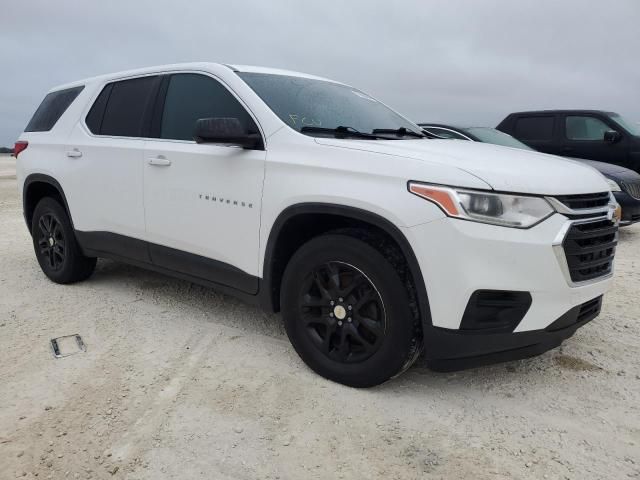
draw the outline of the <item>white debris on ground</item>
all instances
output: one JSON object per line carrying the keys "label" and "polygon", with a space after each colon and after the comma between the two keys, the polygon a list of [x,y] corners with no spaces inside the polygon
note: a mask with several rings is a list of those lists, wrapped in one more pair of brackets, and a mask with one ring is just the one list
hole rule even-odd
{"label": "white debris on ground", "polygon": [[[602,314],[559,348],[536,358],[449,374],[437,374],[419,366],[378,388],[358,391],[326,381],[305,367],[290,346],[278,317],[192,284],[109,261],[100,261],[95,275],[87,282],[69,286],[54,285],[39,271],[23,219],[15,180],[3,179],[0,188],[0,478],[77,479],[295,479],[384,478],[565,479],[640,478],[640,225],[621,230],[614,289],[606,297]],[[53,357],[49,339],[79,332],[88,350],[59,360]]]}

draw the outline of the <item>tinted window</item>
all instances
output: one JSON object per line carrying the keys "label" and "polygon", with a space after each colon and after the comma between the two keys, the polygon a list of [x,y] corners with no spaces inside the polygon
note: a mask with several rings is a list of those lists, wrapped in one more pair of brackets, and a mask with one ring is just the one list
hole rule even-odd
{"label": "tinted window", "polygon": [[253,120],[245,109],[238,101],[222,84],[208,76],[197,74],[175,74],[170,79],[165,100],[162,120],[160,137],[165,139],[192,140],[197,119],[218,117],[227,118],[238,118],[247,132],[259,133]]}
{"label": "tinted window", "polygon": [[454,139],[469,140],[464,136],[451,130],[443,129],[435,127],[423,128],[431,134],[439,138],[446,139]]}
{"label": "tinted window", "polygon": [[158,77],[144,77],[124,81],[114,82],[105,109],[100,130],[100,134],[104,135],[138,137],[143,136],[142,128],[145,114],[151,102],[151,97]]}
{"label": "tinted window", "polygon": [[24,132],[41,132],[51,130],[55,124],[70,105],[85,87],[81,86],[49,93],[44,99],[33,116],[26,128]]}
{"label": "tinted window", "polygon": [[515,136],[520,139],[527,140],[552,140],[553,138],[554,117],[550,116],[539,116],[537,117],[522,117],[517,120],[515,130]]}
{"label": "tinted window", "polygon": [[569,140],[604,140],[604,133],[612,129],[609,126],[599,119],[591,116],[566,116],[566,135]]}
{"label": "tinted window", "polygon": [[99,134],[100,132],[105,110],[111,91],[113,84],[108,84],[102,91],[92,106],[86,118],[86,124],[90,131],[95,134]]}

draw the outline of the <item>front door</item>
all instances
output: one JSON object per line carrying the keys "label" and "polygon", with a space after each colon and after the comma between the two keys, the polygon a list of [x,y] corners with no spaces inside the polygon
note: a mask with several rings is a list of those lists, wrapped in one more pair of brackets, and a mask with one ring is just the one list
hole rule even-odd
{"label": "front door", "polygon": [[250,131],[259,132],[255,122],[246,109],[230,91],[217,80],[205,74],[181,73],[166,77],[158,107],[162,112],[155,139],[148,140],[145,150],[144,175],[144,200],[147,238],[152,261],[159,266],[232,287],[248,293],[256,293],[258,288],[259,229],[265,156],[265,150],[246,150],[240,147],[197,143],[193,140],[194,125],[199,118],[236,117]]}
{"label": "front door", "polygon": [[622,139],[614,143],[604,140],[604,133],[612,130],[621,131],[616,126],[605,118],[587,114],[565,115],[562,122],[562,127],[563,156],[581,158],[626,166],[627,162],[628,138],[623,135]]}

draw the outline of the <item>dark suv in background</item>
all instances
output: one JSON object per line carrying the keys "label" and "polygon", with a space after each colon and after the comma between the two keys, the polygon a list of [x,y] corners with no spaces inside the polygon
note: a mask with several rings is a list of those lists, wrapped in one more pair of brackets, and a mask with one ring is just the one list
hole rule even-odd
{"label": "dark suv in background", "polygon": [[593,160],[610,164],[611,168],[605,173],[602,168],[597,168],[604,174],[615,174],[620,191],[629,195],[616,194],[616,197],[622,207],[624,225],[640,221],[640,212],[636,206],[640,196],[640,186],[635,177],[616,167],[624,167],[640,174],[640,126],[616,113],[597,110],[545,110],[511,113],[498,125],[497,129],[512,136],[538,151],[572,158]]}
{"label": "dark suv in background", "polygon": [[595,160],[625,167],[640,173],[640,126],[615,113],[595,110],[547,110],[513,113],[508,116],[498,125],[497,129],[513,136],[538,151],[562,156]]}

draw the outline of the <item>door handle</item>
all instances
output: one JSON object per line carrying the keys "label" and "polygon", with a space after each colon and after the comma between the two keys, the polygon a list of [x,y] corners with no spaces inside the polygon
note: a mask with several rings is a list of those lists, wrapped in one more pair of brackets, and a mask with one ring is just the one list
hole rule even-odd
{"label": "door handle", "polygon": [[148,163],[149,165],[158,166],[169,166],[171,165],[171,161],[163,156],[159,156],[148,159]]}
{"label": "door handle", "polygon": [[82,157],[82,152],[77,149],[73,149],[75,150],[70,150],[66,152],[66,156],[70,158],[78,158]]}

